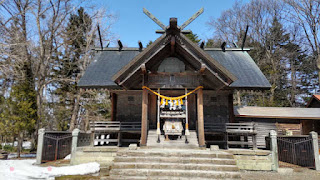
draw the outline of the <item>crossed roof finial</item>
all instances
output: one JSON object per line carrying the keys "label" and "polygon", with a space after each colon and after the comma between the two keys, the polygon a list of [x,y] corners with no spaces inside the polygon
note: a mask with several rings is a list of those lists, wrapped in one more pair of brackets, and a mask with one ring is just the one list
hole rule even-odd
{"label": "crossed roof finial", "polygon": [[[158,25],[165,31],[167,30],[167,28],[163,23],[147,10],[148,9],[143,8],[143,12],[152,20]],[[202,8],[198,11],[186,21],[179,27],[181,31],[193,21],[200,15],[203,13],[204,9],[205,8]]]}

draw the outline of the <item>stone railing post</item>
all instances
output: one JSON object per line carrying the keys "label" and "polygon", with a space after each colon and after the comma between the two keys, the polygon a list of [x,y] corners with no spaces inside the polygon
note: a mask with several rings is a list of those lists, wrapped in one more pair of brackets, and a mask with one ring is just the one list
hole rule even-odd
{"label": "stone railing post", "polygon": [[75,128],[72,132],[72,144],[71,155],[71,159],[70,161],[72,162],[70,162],[72,165],[76,157],[75,156],[77,148],[78,137],[80,130],[76,128],[76,130]]}
{"label": "stone railing post", "polygon": [[42,160],[42,155],[43,147],[44,139],[45,129],[43,128],[41,129],[39,129],[38,132],[38,140],[37,149],[36,160],[36,164],[40,165]]}
{"label": "stone railing post", "polygon": [[271,130],[270,133],[270,145],[272,156],[272,165],[271,170],[276,171],[278,171],[279,166],[278,161],[278,155],[277,138],[277,134],[275,130]]}
{"label": "stone railing post", "polygon": [[312,139],[313,151],[313,152],[315,159],[315,170],[320,171],[320,167],[319,152],[318,136],[319,135],[315,132],[314,131],[310,132],[310,135]]}

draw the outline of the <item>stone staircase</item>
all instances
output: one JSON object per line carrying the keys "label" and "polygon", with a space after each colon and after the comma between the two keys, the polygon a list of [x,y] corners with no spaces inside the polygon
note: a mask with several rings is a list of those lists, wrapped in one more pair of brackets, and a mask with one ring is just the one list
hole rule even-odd
{"label": "stone staircase", "polygon": [[163,135],[160,136],[160,143],[157,143],[158,135],[156,134],[156,130],[150,130],[148,131],[147,146],[149,148],[181,148],[198,149],[199,147],[196,131],[190,131],[190,135],[188,137],[188,142],[190,143],[186,144],[185,141],[186,137],[184,136],[182,136],[181,140],[180,138],[174,139],[176,140],[171,140],[167,141],[165,140],[165,136]]}
{"label": "stone staircase", "polygon": [[111,167],[109,179],[128,179],[132,180],[141,179],[183,179],[199,179],[203,180],[208,179],[240,179],[241,177],[240,173],[232,154],[220,151],[215,151],[195,149],[177,149],[155,148],[141,148],[137,150],[119,150],[114,160],[113,166]]}

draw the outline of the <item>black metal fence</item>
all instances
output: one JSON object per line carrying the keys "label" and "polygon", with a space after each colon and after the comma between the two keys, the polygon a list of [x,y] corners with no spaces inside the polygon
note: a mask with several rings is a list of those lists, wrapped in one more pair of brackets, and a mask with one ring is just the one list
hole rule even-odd
{"label": "black metal fence", "polygon": [[66,132],[59,131],[55,132],[45,132],[44,137],[43,143],[42,158],[42,162],[55,161],[53,160],[61,159],[65,158],[67,155],[71,153],[72,137],[72,133],[70,132]]}
{"label": "black metal fence", "polygon": [[311,168],[315,167],[315,159],[313,151],[312,137],[307,135],[303,136],[278,136],[277,138],[278,152],[279,161],[287,162],[288,163],[298,165],[303,167],[307,167]]}

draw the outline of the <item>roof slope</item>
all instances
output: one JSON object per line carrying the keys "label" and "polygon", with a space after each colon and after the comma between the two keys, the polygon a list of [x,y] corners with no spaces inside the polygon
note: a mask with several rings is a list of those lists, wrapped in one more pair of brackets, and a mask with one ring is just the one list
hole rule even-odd
{"label": "roof slope", "polygon": [[116,73],[123,67],[129,63],[133,58],[134,57],[140,53],[138,50],[124,50],[120,51],[116,50],[111,50],[113,51],[100,51],[96,53],[94,59],[90,64],[85,72],[85,73],[78,83],[79,88],[80,87],[104,87],[117,86],[111,79],[112,76]]}
{"label": "roof slope", "polygon": [[320,95],[316,95],[314,94],[310,99],[306,106],[307,107],[313,107],[311,108],[316,107],[320,107]]}
{"label": "roof slope", "polygon": [[[78,83],[79,87],[87,88],[94,87],[114,87],[118,86],[112,81],[112,76],[116,74],[121,69],[125,66],[140,53],[138,48],[127,50],[129,49],[123,48],[120,52],[114,48],[108,48],[112,50],[106,50],[97,52],[93,60],[87,69],[85,73]],[[232,51],[226,50],[224,53],[220,50],[205,50],[206,54],[207,53],[217,61],[235,76],[239,78],[231,84],[230,87],[239,88],[270,88],[270,84],[266,78],[247,52],[243,51]]]}
{"label": "roof slope", "polygon": [[281,107],[265,107],[245,106],[235,106],[234,109],[234,113],[236,117],[248,117],[269,118],[277,118],[296,119],[316,119],[320,120],[320,108],[301,108]]}
{"label": "roof slope", "polygon": [[270,88],[271,86],[270,84],[264,75],[256,64],[250,56],[246,51],[227,51],[225,52],[213,50],[214,51],[207,50],[206,52],[215,59],[222,65],[236,76],[238,79],[231,84],[230,87],[247,88],[257,87],[262,88]]}

